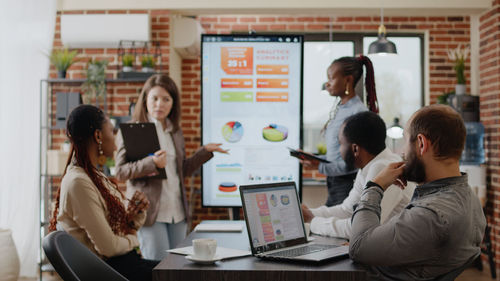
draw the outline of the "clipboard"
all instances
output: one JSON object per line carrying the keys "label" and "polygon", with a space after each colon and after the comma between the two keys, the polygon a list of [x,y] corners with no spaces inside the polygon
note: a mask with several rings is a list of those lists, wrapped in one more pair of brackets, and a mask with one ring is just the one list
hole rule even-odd
{"label": "clipboard", "polygon": [[325,163],[331,163],[331,162],[325,159],[321,158],[309,153],[299,151],[288,147],[288,148],[290,151],[290,155],[297,158],[302,160],[305,159],[314,160]]}
{"label": "clipboard", "polygon": [[[160,146],[158,137],[154,123],[120,123],[120,129],[123,139],[126,152],[126,156],[127,162],[140,160],[152,154],[161,149]],[[159,174],[146,178],[153,178],[166,179],[167,177],[165,169],[157,169]]]}

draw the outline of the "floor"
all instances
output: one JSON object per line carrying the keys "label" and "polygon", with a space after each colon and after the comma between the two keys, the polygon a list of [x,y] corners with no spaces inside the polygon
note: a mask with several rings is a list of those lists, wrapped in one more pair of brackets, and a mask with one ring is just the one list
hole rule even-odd
{"label": "floor", "polygon": [[[489,281],[493,280],[489,272],[489,268],[485,267],[482,272],[474,268],[470,268],[464,271],[455,281]],[[56,273],[48,272],[44,272],[42,278],[43,281],[60,281],[62,280]],[[19,281],[40,281],[40,279],[36,278],[20,278]]]}

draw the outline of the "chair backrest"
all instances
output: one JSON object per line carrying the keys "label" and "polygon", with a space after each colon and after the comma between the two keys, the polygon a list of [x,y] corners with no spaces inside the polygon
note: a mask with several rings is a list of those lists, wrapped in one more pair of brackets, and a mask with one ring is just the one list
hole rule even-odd
{"label": "chair backrest", "polygon": [[82,244],[70,235],[63,231],[55,231],[43,238],[43,249],[48,259],[62,279],[66,281],[86,281],[99,280],[122,281],[128,280],[120,274]]}
{"label": "chair backrest", "polygon": [[478,253],[468,260],[465,264],[458,268],[451,271],[436,278],[434,281],[452,281],[456,279],[460,274],[474,262],[480,254],[481,253]]}

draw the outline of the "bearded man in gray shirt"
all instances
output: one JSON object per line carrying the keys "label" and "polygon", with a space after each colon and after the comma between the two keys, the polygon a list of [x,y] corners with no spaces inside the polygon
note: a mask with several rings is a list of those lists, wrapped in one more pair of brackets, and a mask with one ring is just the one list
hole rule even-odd
{"label": "bearded man in gray shirt", "polygon": [[[462,118],[450,107],[441,105],[431,105],[418,110],[407,123],[404,134],[406,145],[405,153],[406,161],[391,164],[368,182],[352,217],[352,234],[350,244],[350,255],[353,260],[369,266],[369,280],[432,280],[464,265],[480,254],[480,246],[484,233],[486,222],[479,200],[469,187],[466,175],[459,172],[459,161],[465,142],[466,132]],[[401,213],[382,225],[380,223],[380,203],[386,188],[395,183],[403,188],[407,180],[419,183],[409,204]]]}

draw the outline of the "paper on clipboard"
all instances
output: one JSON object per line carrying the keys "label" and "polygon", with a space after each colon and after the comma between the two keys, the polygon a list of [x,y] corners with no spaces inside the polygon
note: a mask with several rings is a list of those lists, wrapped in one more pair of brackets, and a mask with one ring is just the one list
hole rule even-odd
{"label": "paper on clipboard", "polygon": [[[127,161],[138,161],[160,150],[160,146],[158,137],[154,123],[120,123],[120,129],[123,139]],[[157,169],[158,174],[147,178],[156,178],[165,179],[167,178],[165,169]]]}

